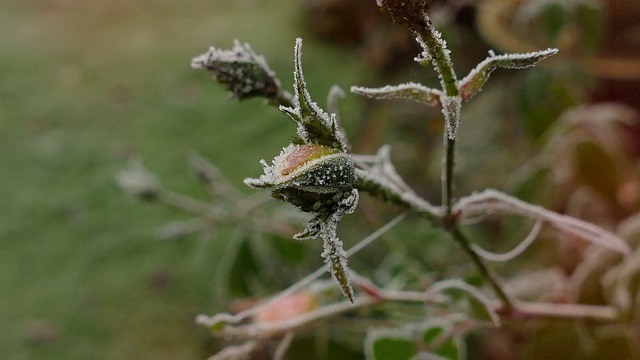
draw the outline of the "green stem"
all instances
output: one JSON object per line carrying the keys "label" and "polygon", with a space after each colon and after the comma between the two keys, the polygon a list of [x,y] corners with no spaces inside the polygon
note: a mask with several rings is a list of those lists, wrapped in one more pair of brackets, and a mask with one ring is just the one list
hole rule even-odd
{"label": "green stem", "polygon": [[[440,34],[433,25],[426,12],[424,15],[424,27],[412,27],[412,29],[420,38],[424,44],[430,56],[431,63],[439,74],[444,95],[448,97],[454,97],[459,95],[459,91],[457,85],[457,77],[450,58],[448,49]],[[450,124],[445,124],[444,138],[445,156],[443,163],[442,176],[442,201],[446,215],[450,216],[452,212],[453,186],[453,175],[455,148],[455,139],[450,139],[447,135],[447,131],[446,126],[450,126]]]}
{"label": "green stem", "polygon": [[453,199],[452,201],[453,193],[453,171],[455,163],[454,164],[455,144],[455,139],[449,138],[445,128],[444,135],[445,158],[443,162],[442,177],[442,203],[445,209],[445,213],[448,217],[452,215]]}
{"label": "green stem", "polygon": [[[437,224],[449,233],[456,244],[462,248],[477,268],[482,276],[489,284],[504,304],[505,312],[513,309],[514,299],[506,293],[499,277],[486,265],[484,261],[472,248],[468,240],[458,227],[455,216],[452,212],[453,204],[453,173],[455,161],[455,139],[450,138],[445,124],[444,139],[444,155],[442,173],[442,199],[444,214],[426,211],[420,208],[418,203],[413,196],[409,197],[405,196],[395,188],[387,186],[364,176],[358,176],[357,187],[378,196],[383,199],[404,205],[418,212],[429,220],[440,220]],[[409,24],[410,29],[417,34],[426,48],[431,63],[439,74],[444,95],[448,97],[455,97],[459,95],[456,75],[445,43],[441,38],[440,34],[434,27],[426,13],[424,13],[424,23],[417,22]]]}
{"label": "green stem", "polygon": [[444,93],[451,97],[459,95],[457,84],[457,77],[450,58],[448,50],[438,31],[436,30],[427,14],[424,14],[425,22],[425,27],[411,27],[411,30],[415,32],[425,44],[428,50],[432,64],[436,69],[440,76]]}

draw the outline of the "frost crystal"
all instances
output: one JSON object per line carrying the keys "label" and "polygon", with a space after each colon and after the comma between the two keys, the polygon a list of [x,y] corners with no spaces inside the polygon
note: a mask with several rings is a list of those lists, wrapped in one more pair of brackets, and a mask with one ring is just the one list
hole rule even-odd
{"label": "frost crystal", "polygon": [[540,61],[548,57],[557,53],[559,49],[551,48],[544,50],[535,52],[511,54],[496,55],[490,50],[490,56],[481,62],[464,78],[458,82],[458,87],[463,100],[466,101],[479,92],[490,76],[491,72],[497,68],[514,69],[521,69],[535,66]]}
{"label": "frost crystal", "polygon": [[441,96],[442,108],[442,112],[444,116],[448,134],[449,139],[455,140],[458,127],[460,122],[460,118],[462,98],[459,96],[445,96]]}
{"label": "frost crystal", "polygon": [[442,94],[441,90],[432,89],[417,83],[410,82],[394,86],[389,85],[379,88],[370,88],[353,86],[350,90],[354,93],[375,99],[398,99],[396,98],[408,99],[423,103],[432,106],[436,106],[440,104],[440,97]]}
{"label": "frost crystal", "polygon": [[357,205],[359,197],[358,191],[353,189],[350,194],[338,202],[337,208],[334,212],[327,216],[320,214],[310,221],[307,227],[303,233],[297,234],[294,238],[301,240],[317,237],[321,237],[323,241],[323,251],[322,256],[328,266],[333,279],[338,283],[344,295],[353,303],[354,298],[353,291],[351,284],[351,278],[347,264],[347,255],[343,248],[343,244],[337,235],[337,226],[343,216],[352,213],[355,209]]}
{"label": "frost crystal", "polygon": [[[444,90],[447,86],[444,71],[447,69],[453,69],[453,64],[450,55],[450,51],[447,47],[446,41],[442,37],[441,33],[438,31],[428,22],[432,39],[431,43],[427,42],[422,36],[418,36],[417,41],[423,49],[423,51],[419,57],[414,59],[423,66],[432,65],[438,75],[440,81]],[[455,73],[451,72],[448,76],[452,76],[455,81]]]}
{"label": "frost crystal", "polygon": [[281,106],[280,109],[291,117],[298,125],[298,136],[306,143],[315,143],[339,149],[343,151],[347,151],[347,145],[344,136],[341,132],[337,123],[337,119],[335,114],[327,114],[312,100],[307,88],[303,75],[301,54],[302,38],[296,39],[295,52],[294,91],[295,92],[294,103],[294,107]]}

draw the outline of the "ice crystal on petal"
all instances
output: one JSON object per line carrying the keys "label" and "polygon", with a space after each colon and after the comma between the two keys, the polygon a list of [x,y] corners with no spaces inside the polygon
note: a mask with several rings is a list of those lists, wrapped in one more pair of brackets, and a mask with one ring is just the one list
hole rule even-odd
{"label": "ice crystal on petal", "polygon": [[441,96],[442,108],[442,112],[444,116],[449,139],[455,140],[457,131],[460,121],[460,117],[462,98],[459,96],[445,96]]}
{"label": "ice crystal on petal", "polygon": [[440,90],[429,88],[420,84],[410,82],[394,86],[389,85],[379,88],[370,88],[353,86],[350,90],[354,93],[375,99],[398,99],[396,98],[408,99],[423,103],[432,106],[436,106],[440,104],[440,97],[442,93]]}

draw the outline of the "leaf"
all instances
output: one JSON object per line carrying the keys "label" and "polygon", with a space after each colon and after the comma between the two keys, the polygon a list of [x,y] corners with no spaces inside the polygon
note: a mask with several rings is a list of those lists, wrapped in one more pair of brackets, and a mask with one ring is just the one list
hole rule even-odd
{"label": "leaf", "polygon": [[511,69],[521,69],[535,66],[540,61],[548,57],[557,53],[559,49],[549,48],[548,49],[534,52],[497,55],[490,51],[490,56],[481,62],[464,78],[458,82],[458,88],[463,101],[467,101],[473,97],[476,93],[480,91],[489,78],[492,71],[498,68]]}
{"label": "leaf", "polygon": [[417,83],[411,82],[393,86],[389,85],[379,88],[371,88],[355,86],[351,87],[351,92],[374,99],[405,99],[412,100],[432,106],[438,106],[440,103],[440,97],[442,93],[440,90],[429,88]]}
{"label": "leaf", "polygon": [[443,336],[448,336],[447,331],[451,331],[446,326],[436,325],[435,325],[424,328],[422,334],[422,341],[427,346],[439,342],[430,352],[435,354],[445,359],[456,360],[463,359],[464,350],[462,350],[463,342],[459,340],[460,336],[450,336],[444,341],[440,342]]}
{"label": "leaf", "polygon": [[273,103],[289,103],[286,98],[290,95],[284,93],[280,87],[280,82],[273,71],[269,67],[264,57],[255,53],[247,43],[243,44],[235,40],[232,50],[224,50],[211,46],[207,52],[192,59],[191,65],[192,69],[204,69],[210,72],[220,84],[225,85],[231,96],[242,100],[254,97],[265,97]]}
{"label": "leaf", "polygon": [[324,245],[324,249],[322,256],[329,267],[329,269],[333,279],[338,283],[344,295],[353,303],[354,299],[354,295],[351,283],[351,278],[347,264],[346,252],[344,251],[342,241],[337,238],[334,233],[324,233],[320,235],[323,237]]}
{"label": "leaf", "polygon": [[411,360],[417,353],[417,348],[411,333],[402,328],[395,329],[378,329],[372,330],[367,333],[367,337],[365,341],[365,354],[367,360],[386,360],[390,359],[397,360]]}
{"label": "leaf", "polygon": [[460,360],[464,359],[466,355],[466,349],[461,332],[457,332],[456,325],[449,320],[439,318],[435,318],[419,324],[410,324],[397,328],[375,329],[368,331],[365,343],[365,355],[368,360],[389,359],[437,359]]}
{"label": "leaf", "polygon": [[346,141],[337,124],[337,119],[335,114],[328,114],[324,111],[312,100],[307,88],[303,73],[301,55],[302,39],[298,38],[295,45],[294,56],[295,67],[294,74],[294,107],[281,106],[280,109],[292,118],[298,125],[298,136],[306,143],[319,144],[346,151],[347,147]]}

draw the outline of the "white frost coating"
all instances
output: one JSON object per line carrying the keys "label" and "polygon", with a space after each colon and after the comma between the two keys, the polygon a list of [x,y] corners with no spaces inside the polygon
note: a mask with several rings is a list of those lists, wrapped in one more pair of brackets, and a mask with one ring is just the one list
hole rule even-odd
{"label": "white frost coating", "polygon": [[461,214],[463,218],[476,216],[481,214],[496,213],[501,213],[515,215],[520,215],[544,221],[562,232],[576,236],[597,245],[602,246],[623,254],[630,254],[631,250],[626,241],[616,235],[593,224],[565,215],[548,210],[536,205],[530,204],[501,192],[492,189],[488,189],[481,192],[470,195],[459,200],[453,207],[453,212]]}
{"label": "white frost coating", "polygon": [[302,145],[291,144],[282,149],[279,155],[274,158],[270,166],[263,158],[260,162],[265,172],[258,179],[250,178],[246,178],[243,182],[247,185],[254,188],[278,188],[286,186],[292,186],[291,180],[295,179],[301,175],[318,166],[324,163],[331,162],[341,163],[343,160],[347,164],[352,161],[351,156],[347,153],[339,152],[322,156],[308,161],[286,175],[282,175],[282,169],[287,166],[286,161],[290,154]]}
{"label": "white frost coating", "polygon": [[310,122],[318,121],[333,134],[343,152],[347,150],[347,145],[343,135],[339,130],[337,122],[337,118],[335,114],[329,115],[324,111],[312,100],[307,88],[302,69],[302,60],[301,55],[302,39],[297,37],[294,52],[294,87],[295,91],[294,104],[294,108],[280,106],[280,110],[288,114],[292,119],[298,123],[298,136],[306,143],[312,142],[304,125]]}
{"label": "white frost coating", "polygon": [[492,51],[489,52],[490,56],[481,62],[462,79],[457,84],[458,88],[463,92],[463,97],[465,101],[470,99],[476,93],[481,90],[482,86],[486,83],[492,71],[497,68],[514,69],[521,69],[535,66],[540,61],[548,57],[557,53],[559,49],[551,48],[534,52],[510,54],[497,55]]}
{"label": "white frost coating", "polygon": [[421,46],[423,50],[419,55],[419,56],[415,57],[414,60],[415,61],[424,66],[427,63],[431,63],[432,59],[432,57],[428,48],[426,44],[420,36],[416,37],[416,42]]}
{"label": "white frost coating", "polygon": [[[414,59],[419,63],[424,66],[426,61],[430,61],[439,77],[443,89],[447,88],[440,68],[437,63],[426,42],[418,36],[417,42],[422,46],[423,50],[420,57]],[[453,69],[453,64],[450,55],[450,51],[447,47],[446,41],[442,37],[441,33],[434,28],[432,26],[430,30],[436,43],[438,48],[443,50],[442,52],[446,65],[444,65],[450,69]],[[455,82],[455,72],[451,71],[451,77],[452,75]]]}
{"label": "white frost coating", "polygon": [[355,86],[351,87],[351,92],[371,98],[376,99],[394,99],[398,98],[414,100],[428,105],[435,106],[439,104],[442,93],[440,90],[429,88],[420,84],[412,82],[410,82],[397,85],[388,85],[378,88],[371,88]]}
{"label": "white frost coating", "polygon": [[460,121],[461,108],[462,98],[459,96],[450,96],[442,95],[440,99],[442,103],[442,113],[443,113],[447,129],[449,139],[455,140]]}
{"label": "white frost coating", "polygon": [[198,56],[193,58],[191,62],[191,67],[194,69],[205,69],[212,64],[216,62],[231,63],[235,62],[252,63],[258,64],[269,75],[275,79],[275,72],[270,69],[263,55],[257,55],[252,49],[248,43],[241,44],[236,38],[233,48],[230,50],[219,49],[211,46],[207,52]]}

